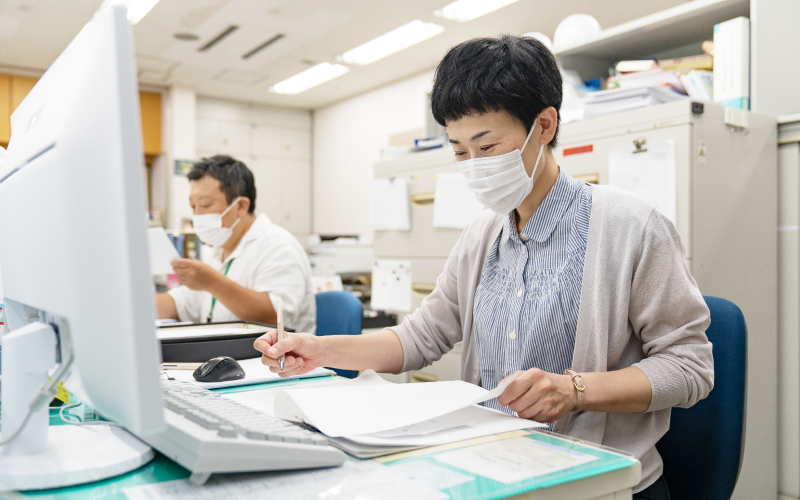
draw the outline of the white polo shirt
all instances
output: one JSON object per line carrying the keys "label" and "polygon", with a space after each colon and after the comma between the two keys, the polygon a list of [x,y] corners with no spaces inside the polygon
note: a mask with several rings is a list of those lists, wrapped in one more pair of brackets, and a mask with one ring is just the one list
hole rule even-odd
{"label": "white polo shirt", "polygon": [[[283,305],[285,326],[299,332],[316,333],[316,304],[312,285],[309,259],[297,239],[284,229],[276,225],[264,214],[260,214],[234,250],[223,263],[222,258],[222,249],[203,245],[201,252],[201,260],[223,274],[228,264],[232,260],[227,277],[248,289],[268,293],[274,307]],[[183,285],[167,292],[174,298],[180,321],[205,322],[211,309],[212,295],[204,291],[193,291]],[[240,320],[217,299],[213,312],[213,322],[234,321]]]}

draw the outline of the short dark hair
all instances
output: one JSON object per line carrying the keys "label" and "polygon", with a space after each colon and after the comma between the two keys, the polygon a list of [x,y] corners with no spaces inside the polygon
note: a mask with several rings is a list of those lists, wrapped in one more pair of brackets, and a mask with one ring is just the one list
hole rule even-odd
{"label": "short dark hair", "polygon": [[[541,42],[533,38],[505,35],[495,38],[476,38],[452,47],[442,60],[436,70],[431,102],[434,119],[444,127],[448,121],[454,121],[475,113],[504,111],[519,119],[528,131],[539,113],[549,107],[555,108],[560,122],[560,109],[562,101],[562,81],[561,74],[554,56]],[[549,144],[552,149],[557,145],[558,123],[555,135]]]}
{"label": "short dark hair", "polygon": [[255,213],[256,191],[254,177],[251,171],[241,162],[225,155],[217,155],[210,158],[204,158],[194,163],[187,177],[191,182],[207,175],[219,181],[221,191],[225,194],[228,205],[238,197],[246,197],[250,199],[249,213]]}

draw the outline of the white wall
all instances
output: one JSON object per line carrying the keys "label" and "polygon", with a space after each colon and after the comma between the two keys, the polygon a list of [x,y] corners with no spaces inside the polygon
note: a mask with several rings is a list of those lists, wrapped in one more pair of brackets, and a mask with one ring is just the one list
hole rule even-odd
{"label": "white wall", "polygon": [[311,230],[311,113],[306,111],[204,97],[198,97],[196,101],[196,158],[209,157],[218,154],[227,154],[245,163],[253,172],[256,184],[256,214],[265,213],[275,223],[291,232],[303,244]]}
{"label": "white wall", "polygon": [[235,101],[197,96],[192,89],[172,87],[164,95],[162,107],[162,141],[165,146],[164,153],[153,165],[151,187],[153,205],[166,211],[167,228],[179,230],[183,219],[191,219],[192,212],[188,201],[190,186],[184,175],[175,175],[174,160],[194,160],[219,154],[227,154],[245,163],[253,172],[256,183],[256,214],[266,213],[272,221],[290,231],[303,243],[311,230],[311,112]]}
{"label": "white wall", "polygon": [[196,113],[196,97],[193,89],[178,87],[172,87],[162,95],[162,143],[164,147],[164,154],[152,165],[151,179],[152,206],[165,209],[167,226],[171,229],[180,229],[182,218],[191,218],[192,213],[188,202],[189,185],[185,177],[174,173],[174,160],[195,159],[196,137],[195,131]]}
{"label": "white wall", "polygon": [[325,235],[370,233],[369,220],[370,192],[374,163],[380,159],[381,149],[389,145],[389,136],[425,127],[426,95],[431,90],[433,70],[317,110],[313,114],[314,126],[313,143],[313,231]]}

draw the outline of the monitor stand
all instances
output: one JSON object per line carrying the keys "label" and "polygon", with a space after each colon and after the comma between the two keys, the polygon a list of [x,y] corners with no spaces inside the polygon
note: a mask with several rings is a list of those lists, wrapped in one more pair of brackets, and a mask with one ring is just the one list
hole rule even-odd
{"label": "monitor stand", "polygon": [[[49,426],[49,408],[45,406],[33,413],[24,429],[14,440],[0,447],[0,490],[30,490],[69,486],[109,478],[135,469],[149,462],[154,456],[152,449],[126,430],[108,425],[75,426],[71,425]],[[55,333],[51,326],[36,322],[16,330],[2,337],[2,359],[3,373],[2,396],[2,431],[0,437],[5,438],[17,429],[28,411],[28,403],[41,385],[48,381],[48,373],[55,363]]]}

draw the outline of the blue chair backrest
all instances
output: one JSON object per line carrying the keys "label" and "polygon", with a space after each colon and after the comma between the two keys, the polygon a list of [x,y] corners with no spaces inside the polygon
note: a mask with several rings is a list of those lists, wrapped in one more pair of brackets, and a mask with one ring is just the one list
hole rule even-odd
{"label": "blue chair backrest", "polygon": [[[317,336],[334,335],[361,335],[362,309],[360,301],[350,292],[342,291],[331,291],[316,294],[317,320],[317,327],[316,332]],[[353,378],[357,375],[357,371],[333,369],[338,375],[349,378]]]}
{"label": "blue chair backrest", "polygon": [[747,329],[741,310],[731,302],[717,297],[703,297],[710,310],[711,322],[706,334],[712,344],[715,374],[715,385],[707,398],[688,409],[672,408],[670,429],[656,445],[664,461],[664,476],[669,488],[671,498],[678,500],[729,500],[734,490],[741,466],[744,449],[747,358]]}

